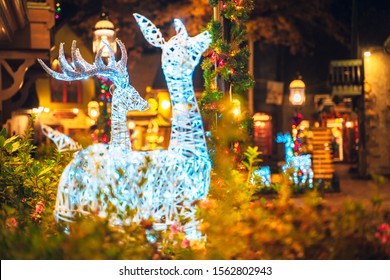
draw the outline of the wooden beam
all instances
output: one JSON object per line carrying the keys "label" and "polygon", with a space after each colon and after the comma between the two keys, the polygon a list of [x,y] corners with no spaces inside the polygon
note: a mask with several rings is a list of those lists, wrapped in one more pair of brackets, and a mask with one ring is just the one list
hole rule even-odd
{"label": "wooden beam", "polygon": [[[35,61],[35,59],[29,58],[28,58],[24,60],[24,61],[18,68],[16,71],[13,71],[6,60],[4,59],[0,59],[0,70],[1,72],[3,67],[4,68],[12,78],[13,82],[11,86],[7,88],[3,89],[3,82],[4,81],[0,80],[0,86],[1,92],[0,99],[0,103],[4,102],[3,101],[8,99],[15,95],[22,86],[24,81],[24,77],[27,70]],[[2,105],[0,105],[0,110],[2,109]]]}

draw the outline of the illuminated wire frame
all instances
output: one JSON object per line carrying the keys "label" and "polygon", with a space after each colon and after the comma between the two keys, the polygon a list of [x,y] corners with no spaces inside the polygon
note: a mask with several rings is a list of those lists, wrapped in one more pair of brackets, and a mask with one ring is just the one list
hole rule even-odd
{"label": "illuminated wire frame", "polygon": [[202,120],[194,92],[192,78],[193,72],[200,59],[202,54],[208,47],[211,42],[211,35],[206,31],[194,37],[189,37],[185,27],[181,21],[177,19],[174,20],[175,29],[177,34],[168,41],[165,41],[159,29],[149,20],[143,16],[138,14],[133,14],[146,40],[151,44],[162,49],[162,66],[169,91],[172,104],[172,129],[169,149],[190,158],[195,157],[202,157],[206,160],[209,159],[205,138]]}
{"label": "illuminated wire frame", "polygon": [[307,183],[309,187],[313,187],[313,172],[311,166],[311,156],[307,154],[303,155],[294,156],[293,151],[294,144],[291,135],[287,133],[288,134],[278,134],[276,140],[277,143],[284,143],[285,147],[285,152],[286,164],[282,166],[282,171],[285,172],[291,168],[293,169],[292,178],[291,178],[296,185],[302,185]]}
{"label": "illuminated wire frame", "polygon": [[[113,225],[134,222],[153,217],[156,229],[164,229],[167,225],[177,222],[184,224],[188,238],[199,238],[196,228],[194,201],[206,198],[209,189],[211,164],[209,159],[204,136],[203,126],[192,84],[192,72],[211,41],[209,33],[203,33],[194,38],[190,38],[181,22],[176,20],[175,23],[178,33],[167,43],[163,40],[161,33],[152,25],[156,44],[168,44],[170,48],[163,48],[163,67],[170,92],[173,106],[172,131],[171,142],[168,150],[144,152],[131,151],[129,134],[126,124],[126,112],[131,109],[143,109],[147,106],[138,106],[144,103],[133,97],[131,92],[125,93],[123,88],[132,88],[128,83],[126,70],[126,83],[123,76],[117,77],[124,71],[122,67],[111,77],[101,63],[96,62],[92,65],[81,62],[81,56],[74,55],[75,49],[72,45],[73,67],[67,63],[60,66],[66,68],[63,75],[45,68],[55,78],[71,80],[79,77],[72,72],[77,72],[85,77],[89,75],[102,75],[98,69],[90,71],[93,66],[102,66],[102,72],[115,83],[116,89],[113,93],[112,139],[110,145],[97,144],[80,151],[63,172],[59,185],[55,212],[58,219],[69,222],[78,214],[97,213],[102,216],[110,215]],[[107,68],[114,68],[114,61],[110,58]],[[97,61],[101,61],[101,55],[97,54]]]}
{"label": "illuminated wire frame", "polygon": [[[206,197],[209,189],[211,165],[207,149],[203,124],[196,98],[193,86],[192,77],[195,67],[198,65],[203,52],[207,50],[211,42],[211,35],[206,31],[201,33],[194,37],[189,36],[183,23],[177,19],[174,20],[175,29],[177,34],[167,41],[163,37],[160,31],[150,20],[139,14],[133,14],[146,40],[151,44],[162,49],[162,67],[165,77],[170,95],[172,106],[172,124],[170,142],[168,149],[169,154],[168,158],[178,156],[179,161],[177,163],[184,167],[183,172],[178,172],[174,175],[188,182],[185,187],[188,193],[182,193],[182,197],[169,206],[178,209],[182,208],[182,205],[191,205],[194,200],[202,199]],[[187,208],[187,217],[192,217],[192,223],[186,223],[186,227],[195,229],[196,222],[194,217],[195,207]]]}
{"label": "illuminated wire frame", "polygon": [[53,141],[57,147],[58,151],[61,152],[72,151],[70,152],[78,151],[82,149],[82,146],[78,143],[68,136],[58,131],[53,129],[50,127],[46,125],[42,124],[41,127],[43,134]]}
{"label": "illuminated wire frame", "polygon": [[115,84],[115,89],[112,100],[112,140],[111,145],[115,147],[119,147],[126,151],[131,150],[131,144],[126,122],[126,113],[131,110],[136,110],[143,111],[149,108],[149,105],[129,83],[129,78],[127,70],[127,52],[125,47],[120,40],[115,40],[120,48],[122,55],[121,59],[117,62],[113,51],[109,45],[105,43],[110,53],[107,66],[102,58],[103,48],[98,51],[94,63],[90,64],[83,59],[78,48],[76,46],[76,41],[73,41],[71,51],[72,63],[69,64],[64,54],[63,43],[60,44],[59,51],[59,59],[60,67],[63,73],[59,73],[52,70],[42,62],[39,58],[38,61],[47,72],[56,79],[67,81],[81,80],[93,76],[100,76],[108,78]]}

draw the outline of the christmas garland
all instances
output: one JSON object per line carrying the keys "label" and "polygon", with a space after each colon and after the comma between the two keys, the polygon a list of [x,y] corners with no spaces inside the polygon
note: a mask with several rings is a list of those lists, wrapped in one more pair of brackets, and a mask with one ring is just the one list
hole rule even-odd
{"label": "christmas garland", "polygon": [[[212,159],[215,159],[215,154],[219,151],[225,154],[236,155],[240,152],[240,143],[247,141],[248,135],[252,133],[253,125],[253,121],[249,113],[243,110],[245,102],[245,96],[249,88],[253,87],[254,81],[248,71],[247,65],[250,54],[249,49],[246,43],[246,27],[244,22],[249,18],[249,13],[253,8],[253,1],[249,0],[228,0],[224,1],[210,0],[209,3],[217,12],[219,18],[214,18],[208,25],[208,30],[212,36],[212,43],[208,52],[205,53],[202,66],[205,83],[205,89],[202,97],[200,101],[200,106],[203,114],[209,127],[210,133],[208,142]],[[232,114],[237,106],[241,107],[237,114]],[[239,106],[235,101],[239,100]]]}

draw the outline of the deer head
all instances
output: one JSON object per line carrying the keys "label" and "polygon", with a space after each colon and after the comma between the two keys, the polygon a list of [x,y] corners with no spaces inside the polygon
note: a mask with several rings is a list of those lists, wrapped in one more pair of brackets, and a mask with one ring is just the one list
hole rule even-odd
{"label": "deer head", "polygon": [[194,37],[189,37],[189,36],[183,23],[178,19],[174,20],[175,29],[177,34],[168,41],[165,41],[159,29],[147,18],[139,14],[135,13],[134,16],[146,40],[152,45],[156,47],[160,47],[162,50],[162,67],[165,74],[171,77],[183,77],[183,75],[191,75],[196,65],[198,64],[203,52],[206,50],[211,42],[211,35],[206,31],[201,33]]}
{"label": "deer head", "polygon": [[71,51],[72,62],[69,64],[64,54],[63,45],[65,44],[61,42],[59,49],[59,59],[60,67],[63,73],[59,73],[50,69],[40,58],[38,61],[47,73],[56,79],[66,81],[82,80],[92,76],[101,76],[109,79],[115,84],[115,88],[113,95],[119,96],[117,95],[125,96],[127,102],[125,102],[127,111],[134,110],[143,111],[148,109],[149,105],[129,83],[129,77],[127,69],[127,53],[125,47],[121,41],[117,39],[116,41],[120,48],[121,52],[121,59],[118,61],[115,60],[115,55],[111,47],[105,42],[104,42],[110,53],[107,64],[102,60],[103,47],[98,51],[95,58],[95,62],[91,64],[85,61],[82,57],[79,50],[76,46],[76,41],[73,41]]}

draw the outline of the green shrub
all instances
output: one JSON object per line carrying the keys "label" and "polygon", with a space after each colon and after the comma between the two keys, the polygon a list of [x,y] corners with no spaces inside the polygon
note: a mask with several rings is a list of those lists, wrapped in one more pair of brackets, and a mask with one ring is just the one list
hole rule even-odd
{"label": "green shrub", "polygon": [[[366,208],[360,203],[348,203],[337,210],[328,208],[316,190],[305,193],[299,203],[292,199],[293,188],[289,185],[288,174],[284,175],[277,187],[277,195],[264,197],[254,195],[255,190],[248,180],[248,173],[235,170],[227,170],[222,174],[212,173],[211,187],[208,199],[197,202],[199,223],[198,230],[203,233],[204,239],[196,241],[187,240],[181,225],[174,224],[164,232],[157,232],[152,229],[152,221],[143,221],[139,224],[119,227],[110,226],[107,220],[91,215],[68,225],[59,224],[54,219],[53,212],[58,181],[64,167],[70,161],[70,155],[59,154],[51,148],[42,148],[42,152],[36,153],[36,148],[31,143],[31,135],[27,132],[25,138],[13,137],[6,139],[4,129],[0,134],[0,258],[5,259],[390,259],[390,213],[383,208],[379,192],[374,194],[372,201],[374,207]],[[250,171],[256,162],[255,157],[259,153],[254,150],[249,153],[251,157],[246,166]],[[383,182],[377,177],[377,182]]]}

